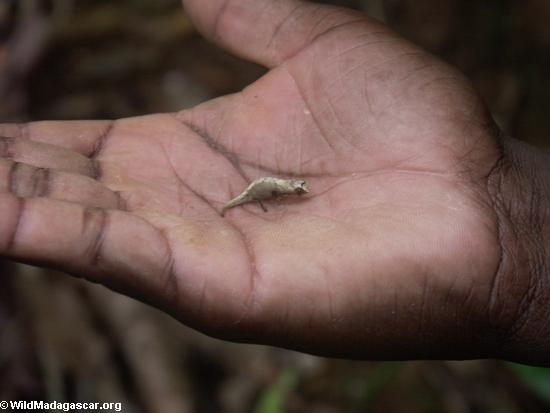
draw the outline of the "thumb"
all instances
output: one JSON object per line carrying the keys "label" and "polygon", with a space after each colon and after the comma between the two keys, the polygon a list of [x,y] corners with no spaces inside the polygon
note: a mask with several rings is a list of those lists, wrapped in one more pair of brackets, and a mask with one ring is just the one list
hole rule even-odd
{"label": "thumb", "polygon": [[182,0],[186,11],[202,33],[207,37],[234,54],[268,67],[276,66],[294,55],[307,46],[317,37],[334,28],[347,23],[359,21],[369,22],[365,15],[351,10],[331,6],[314,4],[300,0]]}

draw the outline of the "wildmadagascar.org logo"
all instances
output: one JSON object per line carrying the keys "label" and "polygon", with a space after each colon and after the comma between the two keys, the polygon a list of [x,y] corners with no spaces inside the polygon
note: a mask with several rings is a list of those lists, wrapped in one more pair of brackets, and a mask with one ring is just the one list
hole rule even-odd
{"label": "wildmadagascar.org logo", "polygon": [[5,410],[9,408],[13,411],[21,410],[23,411],[36,410],[59,411],[66,411],[64,412],[83,410],[100,410],[121,412],[122,408],[122,403],[118,402],[69,402],[63,402],[53,401],[49,402],[41,401],[0,401],[0,409]]}

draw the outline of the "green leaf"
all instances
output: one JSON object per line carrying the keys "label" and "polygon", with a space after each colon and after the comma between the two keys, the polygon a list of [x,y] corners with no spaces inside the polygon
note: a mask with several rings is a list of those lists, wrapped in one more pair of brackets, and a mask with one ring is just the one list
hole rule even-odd
{"label": "green leaf", "polygon": [[374,400],[379,396],[389,383],[392,380],[398,375],[404,365],[402,362],[383,362],[378,364],[375,370],[370,374],[368,378],[364,383],[362,391],[355,404],[353,411],[356,412],[366,412]]}
{"label": "green leaf", "polygon": [[543,400],[550,404],[550,368],[536,367],[512,363],[506,363],[506,364],[524,384]]}
{"label": "green leaf", "polygon": [[295,369],[288,368],[282,371],[277,381],[271,386],[265,389],[254,410],[255,413],[284,413],[284,403],[288,396],[295,388],[298,382],[298,376]]}

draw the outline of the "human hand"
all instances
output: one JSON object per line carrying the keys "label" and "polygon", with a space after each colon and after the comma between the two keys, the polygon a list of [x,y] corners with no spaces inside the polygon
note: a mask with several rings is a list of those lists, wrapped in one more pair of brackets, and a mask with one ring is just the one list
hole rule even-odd
{"label": "human hand", "polygon": [[[357,12],[291,0],[253,0],[213,1],[186,0],[184,5],[202,32],[232,52],[271,68],[267,74],[238,94],[222,97],[176,114],[164,114],[107,122],[41,122],[0,127],[2,134],[13,138],[0,140],[0,251],[4,257],[65,270],[154,304],[194,328],[221,338],[277,345],[319,354],[364,358],[468,358],[500,355],[498,346],[518,318],[513,310],[503,311],[503,305],[524,298],[501,295],[509,285],[497,282],[503,252],[490,182],[502,156],[495,127],[472,87],[457,71],[404,40],[383,25]],[[252,203],[228,211],[224,219],[218,214],[224,203],[242,191],[249,181],[260,176],[305,177],[312,193],[302,198],[266,203],[268,214]]]}

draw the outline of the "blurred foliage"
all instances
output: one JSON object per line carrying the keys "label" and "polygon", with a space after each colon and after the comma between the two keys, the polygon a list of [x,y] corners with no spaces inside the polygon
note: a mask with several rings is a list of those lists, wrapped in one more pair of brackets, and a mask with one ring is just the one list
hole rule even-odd
{"label": "blurred foliage", "polygon": [[546,368],[529,366],[519,364],[509,363],[508,366],[520,379],[524,384],[543,400],[545,401],[550,410],[550,369]]}
{"label": "blurred foliage", "polygon": [[291,391],[293,391],[297,383],[297,371],[291,367],[281,372],[280,376],[276,382],[271,386],[266,388],[257,405],[253,412],[257,413],[285,413],[284,405]]}
{"label": "blurred foliage", "polygon": [[[350,412],[477,412],[492,413],[547,412],[550,408],[550,374],[548,370],[488,361],[450,362],[379,363],[324,359],[273,348],[225,343],[195,333],[149,307],[91,284],[42,270],[0,263],[3,283],[0,292],[0,400],[122,401],[126,412],[314,412],[327,413]],[[0,121],[17,121],[47,119],[111,118],[182,109],[219,95],[238,91],[265,73],[264,68],[236,59],[198,36],[176,0],[0,0]],[[361,9],[386,22],[398,32],[456,66],[469,76],[501,126],[509,133],[544,148],[550,148],[550,2],[546,0],[494,0],[481,2],[450,0],[324,0],[328,3]]]}
{"label": "blurred foliage", "polygon": [[398,374],[402,367],[402,363],[381,362],[376,368],[369,377],[364,378],[362,382],[356,383],[357,391],[357,398],[354,404],[352,411],[356,413],[364,412],[368,411],[369,407],[372,403],[394,377]]}

